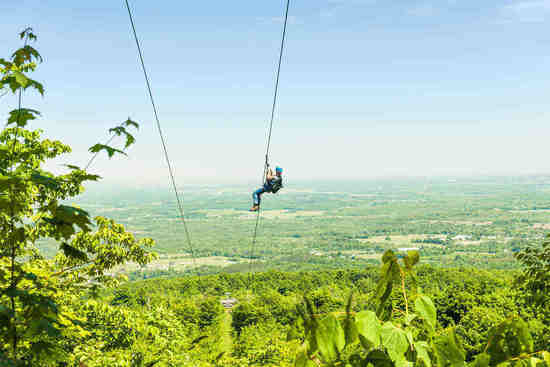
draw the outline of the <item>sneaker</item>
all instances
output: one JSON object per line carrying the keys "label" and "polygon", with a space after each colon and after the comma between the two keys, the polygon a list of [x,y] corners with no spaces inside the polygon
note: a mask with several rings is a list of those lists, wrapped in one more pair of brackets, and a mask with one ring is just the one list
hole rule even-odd
{"label": "sneaker", "polygon": [[259,210],[259,205],[255,205],[248,211],[254,212]]}

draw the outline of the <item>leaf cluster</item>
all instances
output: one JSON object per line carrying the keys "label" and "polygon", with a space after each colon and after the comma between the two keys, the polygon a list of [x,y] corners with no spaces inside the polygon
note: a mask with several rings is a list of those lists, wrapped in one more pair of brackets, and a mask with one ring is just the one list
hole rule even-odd
{"label": "leaf cluster", "polygon": [[[454,328],[437,329],[437,314],[435,306],[430,298],[420,293],[406,291],[404,281],[407,273],[414,280],[414,266],[419,260],[418,254],[410,253],[403,257],[403,265],[399,264],[397,257],[390,250],[383,255],[382,274],[374,295],[380,300],[376,311],[366,310],[356,313],[351,312],[351,295],[344,315],[333,313],[319,317],[311,302],[306,298],[302,313],[304,332],[303,344],[296,357],[295,366],[299,367],[330,366],[371,367],[382,366],[394,367],[433,366],[447,367],[470,366],[474,367],[505,366],[548,366],[547,352],[534,350],[533,341],[527,324],[518,317],[513,317],[492,328],[484,352],[476,356],[474,362],[466,363],[466,354]],[[380,319],[380,315],[385,316],[383,305],[389,302],[393,284],[400,281],[402,285],[402,294],[405,304],[405,310],[392,308],[391,316],[388,320]],[[407,292],[415,302],[409,313]]]}

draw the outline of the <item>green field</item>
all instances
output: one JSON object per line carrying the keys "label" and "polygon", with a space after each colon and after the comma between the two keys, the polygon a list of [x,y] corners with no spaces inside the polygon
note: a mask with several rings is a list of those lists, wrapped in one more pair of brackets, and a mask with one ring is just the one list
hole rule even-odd
{"label": "green field", "polygon": [[[488,177],[479,178],[396,180],[349,182],[290,183],[277,195],[265,195],[256,248],[250,251],[256,215],[247,211],[253,186],[188,186],[183,193],[185,213],[196,258],[192,261],[173,195],[169,189],[122,189],[103,186],[92,189],[76,202],[94,215],[108,216],[120,222],[137,235],[155,238],[160,259],[141,270],[146,272],[169,271],[180,272],[201,264],[205,271],[246,271],[251,257],[256,269],[274,268],[288,270],[349,267],[361,267],[368,263],[376,263],[385,249],[419,248],[424,262],[445,266],[473,265],[490,268],[507,268],[515,266],[512,254],[527,244],[539,241],[550,226],[550,177]],[[135,271],[139,268],[130,264],[120,270]]]}

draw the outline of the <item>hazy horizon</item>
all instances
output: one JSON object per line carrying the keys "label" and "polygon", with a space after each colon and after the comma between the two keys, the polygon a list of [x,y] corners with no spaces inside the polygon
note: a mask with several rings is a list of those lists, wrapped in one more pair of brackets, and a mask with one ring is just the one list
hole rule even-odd
{"label": "hazy horizon", "polygon": [[[415,176],[393,176],[358,178],[347,178],[289,179],[285,181],[285,191],[297,191],[310,190],[316,192],[326,191],[343,192],[351,188],[358,192],[362,192],[367,188],[371,189],[376,186],[381,188],[385,185],[397,185],[424,184],[428,185],[432,184],[483,185],[490,182],[506,185],[513,184],[525,184],[537,182],[541,184],[550,184],[550,173],[543,174],[507,175],[509,174],[479,175]],[[119,190],[158,190],[171,192],[173,189],[167,172],[166,180],[157,182],[148,182],[144,180],[139,180],[132,182],[128,180],[118,180],[111,177],[102,177],[98,182],[89,182],[85,185],[86,193],[101,193],[107,191],[117,192]],[[260,184],[260,179],[249,179],[220,181],[197,178],[187,179],[183,177],[178,177],[176,183],[179,191],[183,193],[199,190],[200,191],[212,189],[217,190],[222,187],[228,189],[251,190]]]}

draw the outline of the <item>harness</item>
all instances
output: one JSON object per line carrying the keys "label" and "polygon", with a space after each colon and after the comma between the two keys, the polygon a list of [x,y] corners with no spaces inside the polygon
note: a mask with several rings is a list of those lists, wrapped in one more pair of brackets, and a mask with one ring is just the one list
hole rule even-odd
{"label": "harness", "polygon": [[273,193],[277,193],[283,186],[282,179],[276,182],[271,185],[271,192]]}
{"label": "harness", "polygon": [[266,181],[266,182],[264,185],[265,190],[272,193],[277,193],[282,187],[283,189],[282,177],[280,180],[276,180],[275,182]]}

